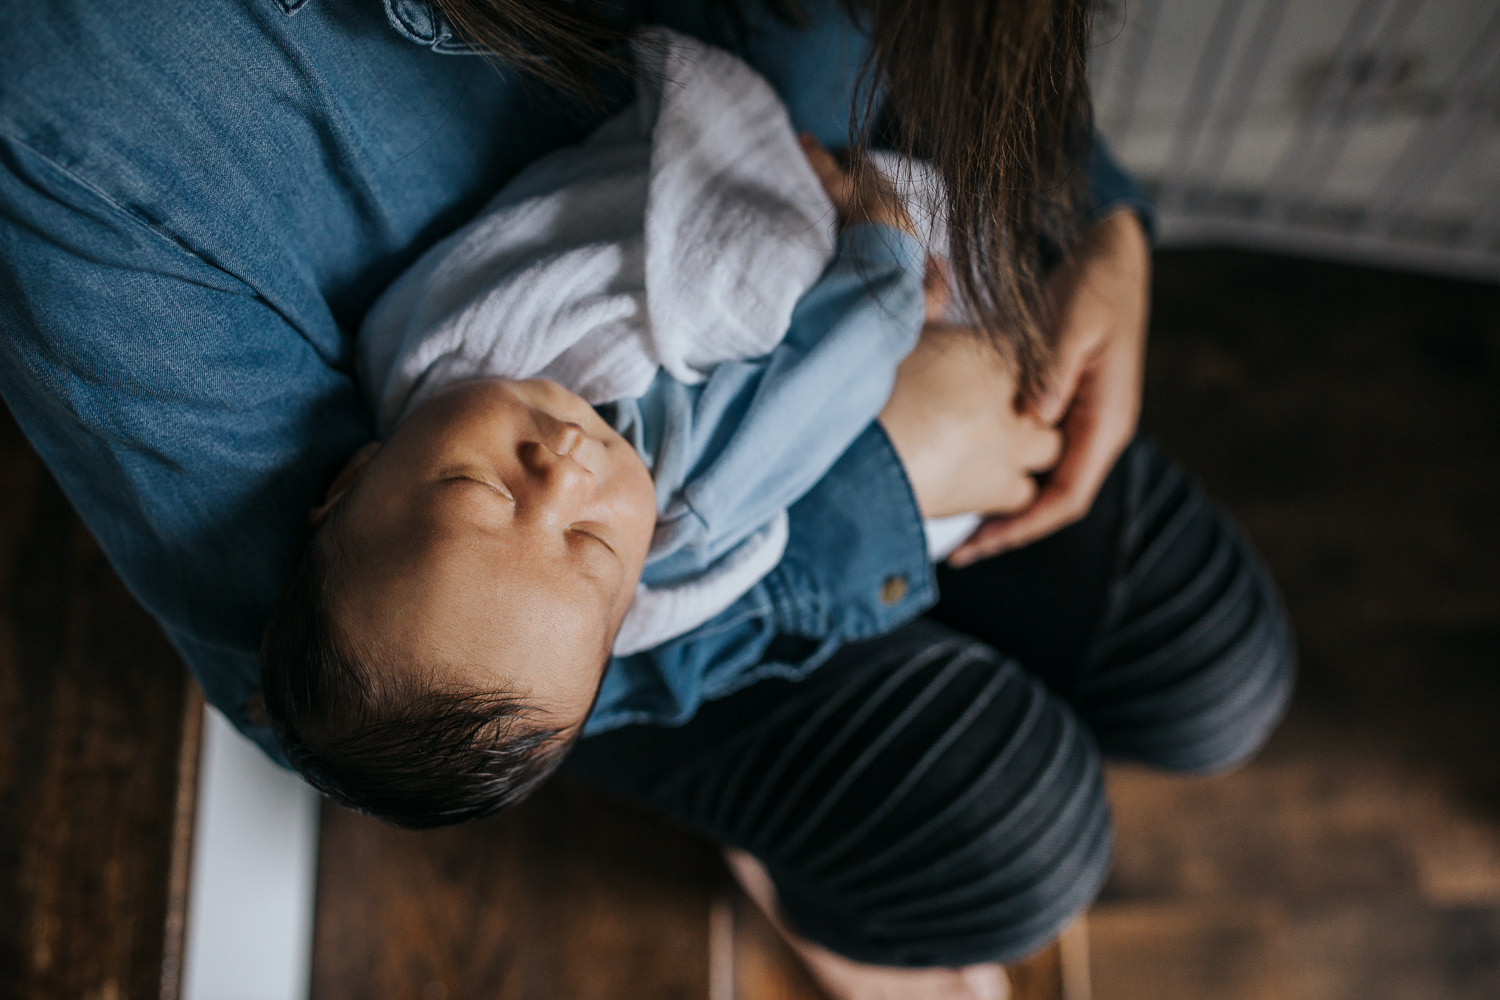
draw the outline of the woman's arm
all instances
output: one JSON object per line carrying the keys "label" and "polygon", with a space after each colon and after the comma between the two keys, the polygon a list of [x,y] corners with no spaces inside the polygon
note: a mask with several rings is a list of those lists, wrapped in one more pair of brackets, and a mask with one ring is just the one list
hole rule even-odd
{"label": "woman's arm", "polygon": [[160,621],[215,706],[274,755],[270,730],[254,722],[251,697],[258,691],[257,649],[261,615],[274,596],[297,543],[297,527],[320,482],[368,432],[356,406],[354,383],[242,280],[177,245],[29,147],[0,137],[0,360],[0,394],[132,592]]}
{"label": "woman's arm", "polygon": [[1049,275],[1050,318],[1056,358],[1041,393],[1029,402],[1032,413],[1064,431],[1064,453],[1056,473],[1047,479],[1034,507],[1014,517],[991,519],[949,557],[958,566],[1036,541],[1081,517],[1090,507],[1103,478],[1134,433],[1140,401],[1149,291],[1149,242],[1153,221],[1151,206],[1137,185],[1116,163],[1103,139],[1095,135],[1085,160],[1089,190],[1088,229],[1071,259]]}
{"label": "woman's arm", "polygon": [[722,363],[701,385],[688,387],[673,382],[661,387],[650,401],[659,407],[669,398],[682,399],[669,419],[658,419],[686,446],[656,449],[659,468],[676,464],[669,451],[693,458],[691,466],[667,475],[684,486],[660,511],[653,553],[679,552],[687,559],[653,566],[655,583],[700,570],[702,558],[716,558],[771,517],[777,516],[819,481],[846,448],[865,430],[889,397],[897,369],[916,342],[924,317],[923,250],[916,240],[886,225],[859,225],[840,235],[838,252],[825,273],[797,304],[787,334],[770,354],[752,361]]}

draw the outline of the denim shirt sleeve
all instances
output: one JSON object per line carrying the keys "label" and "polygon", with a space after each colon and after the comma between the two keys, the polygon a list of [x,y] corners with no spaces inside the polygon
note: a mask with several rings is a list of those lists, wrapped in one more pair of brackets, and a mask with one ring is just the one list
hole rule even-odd
{"label": "denim shirt sleeve", "polygon": [[0,394],[139,601],[159,618],[213,703],[274,756],[271,732],[253,720],[258,680],[258,624],[269,609],[316,486],[367,433],[356,406],[352,379],[337,370],[242,280],[179,245],[66,169],[17,140],[0,135]]}
{"label": "denim shirt sleeve", "polygon": [[790,535],[785,555],[776,569],[721,615],[686,635],[649,651],[611,660],[595,704],[582,732],[588,737],[628,724],[680,725],[694,715],[701,703],[768,677],[799,677],[816,668],[842,644],[883,634],[914,618],[936,602],[937,586],[927,553],[920,514],[900,460],[879,424],[871,422],[823,478],[789,509]]}
{"label": "denim shirt sleeve", "polygon": [[688,439],[686,460],[658,463],[653,475],[675,477],[680,485],[662,509],[653,546],[652,582],[689,577],[699,572],[785,510],[817,482],[880,411],[889,396],[899,364],[916,344],[925,309],[922,281],[925,253],[914,237],[889,227],[864,225],[843,232],[830,267],[796,305],[786,337],[769,355],[752,361],[721,364],[703,384],[684,390],[694,401],[690,411],[675,413],[671,435]]}
{"label": "denim shirt sleeve", "polygon": [[1084,161],[1088,176],[1088,204],[1086,214],[1089,223],[1095,223],[1119,209],[1127,208],[1136,213],[1146,230],[1148,239],[1155,241],[1155,214],[1152,206],[1136,182],[1121,167],[1114,158],[1102,136],[1095,133],[1088,153]]}

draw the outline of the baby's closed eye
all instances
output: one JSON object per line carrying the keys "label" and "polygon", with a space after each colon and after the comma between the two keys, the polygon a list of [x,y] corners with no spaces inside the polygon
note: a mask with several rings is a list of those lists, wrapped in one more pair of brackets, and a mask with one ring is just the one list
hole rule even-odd
{"label": "baby's closed eye", "polygon": [[512,492],[500,480],[466,469],[445,469],[439,474],[438,481],[443,482],[465,481],[474,483],[484,487],[514,504],[515,498]]}

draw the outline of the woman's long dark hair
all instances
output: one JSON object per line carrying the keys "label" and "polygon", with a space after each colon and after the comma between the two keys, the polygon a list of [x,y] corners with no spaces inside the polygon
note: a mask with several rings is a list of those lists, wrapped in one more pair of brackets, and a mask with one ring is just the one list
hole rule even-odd
{"label": "woman's long dark hair", "polygon": [[[1050,359],[1042,287],[1044,247],[1065,255],[1079,236],[1085,181],[1079,162],[1088,145],[1092,114],[1085,69],[1091,0],[839,0],[868,31],[872,42],[866,84],[878,83],[895,132],[888,138],[898,150],[929,160],[945,182],[951,241],[949,256],[962,298],[991,338],[1015,360],[1024,392],[1036,391]],[[587,5],[550,0],[433,0],[457,33],[502,62],[574,92],[588,92],[597,71],[620,65],[619,48],[629,31],[586,14]],[[744,23],[743,5],[755,2],[786,20],[799,17],[796,0],[719,0],[732,22]],[[869,135],[851,136],[856,147],[868,144]],[[864,87],[865,101],[874,101],[874,87]]]}

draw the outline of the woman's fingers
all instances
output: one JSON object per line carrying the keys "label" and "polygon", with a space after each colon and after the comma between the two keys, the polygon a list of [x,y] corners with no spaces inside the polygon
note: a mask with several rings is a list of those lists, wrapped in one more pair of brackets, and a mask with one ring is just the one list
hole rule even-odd
{"label": "woman's fingers", "polygon": [[997,511],[1006,513],[1023,511],[1030,508],[1037,498],[1038,488],[1036,480],[1030,475],[1023,473],[1018,473],[1014,478],[1007,494],[1004,498],[1002,506],[997,507]]}
{"label": "woman's fingers", "polygon": [[950,555],[949,562],[958,568],[1034,542],[1084,517],[1117,458],[1133,434],[1135,422],[1133,400],[1112,398],[1118,383],[1108,379],[1096,380],[1086,374],[1066,418],[1059,441],[1060,458],[1033,503],[1013,516],[990,519]]}
{"label": "woman's fingers", "polygon": [[1014,517],[997,524],[989,536],[987,545],[974,551],[974,558],[987,557],[1009,549],[1019,548],[1048,535],[1080,519],[1086,514],[1120,451],[1129,440],[1129,430],[1110,426],[1075,408],[1068,425],[1069,444],[1056,468],[1032,505]]}
{"label": "woman's fingers", "polygon": [[1057,355],[1051,372],[1028,409],[1037,419],[1054,426],[1061,422],[1077,393],[1080,382],[1103,336],[1083,318],[1064,314],[1061,324],[1062,334],[1056,347]]}
{"label": "woman's fingers", "polygon": [[1029,544],[1084,517],[1109,471],[1135,432],[1140,405],[1149,294],[1149,247],[1138,219],[1126,210],[1107,217],[1092,229],[1073,263],[1057,276],[1049,290],[1057,331],[1058,365],[1045,392],[1027,407],[1028,415],[1043,421],[1060,420],[1065,443],[1060,457],[1033,505],[1012,517],[990,519],[950,556],[950,562],[959,566]]}
{"label": "woman's fingers", "polygon": [[1039,423],[1033,423],[1033,432],[1027,436],[1022,458],[1024,471],[1031,474],[1040,474],[1052,470],[1057,464],[1063,452],[1064,446],[1063,433],[1057,428]]}
{"label": "woman's fingers", "polygon": [[955,550],[955,556],[976,543],[982,549],[991,534],[1013,517],[1031,509],[1042,491],[1036,475],[1051,469],[1057,462],[1063,448],[1062,433],[1024,416],[1015,420],[1003,437],[1006,446],[1002,453],[994,455],[988,471],[992,479],[986,491],[988,499],[984,510],[991,518],[980,529],[981,534],[972,537]]}

